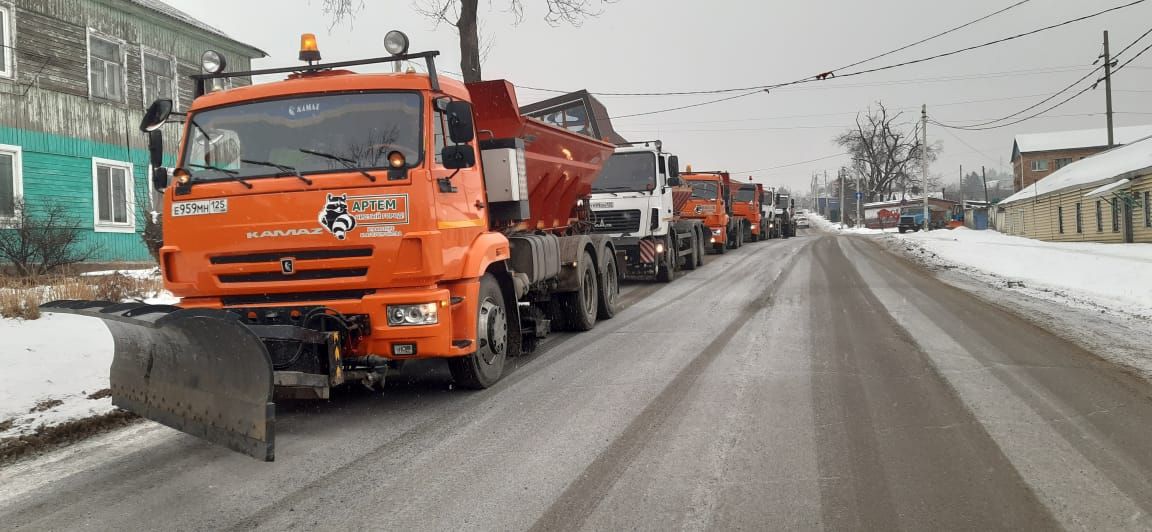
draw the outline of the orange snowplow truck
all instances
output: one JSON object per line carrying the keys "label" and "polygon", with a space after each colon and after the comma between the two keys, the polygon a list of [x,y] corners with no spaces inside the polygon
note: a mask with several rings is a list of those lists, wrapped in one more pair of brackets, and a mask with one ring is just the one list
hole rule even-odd
{"label": "orange snowplow truck", "polygon": [[[583,331],[615,313],[618,295],[617,255],[609,238],[591,234],[586,205],[593,181],[614,146],[520,114],[513,86],[504,80],[465,84],[437,77],[433,52],[407,54],[407,38],[395,31],[385,39],[391,57],[321,64],[314,37],[305,36],[302,66],[226,74],[216,52],[206,52],[204,73],[194,76],[197,96],[187,112],[175,170],[160,169],[163,146],[159,128],[168,118],[172,103],[162,99],[151,106],[140,128],[149,132],[155,187],[164,193],[164,242],[160,255],[165,286],[182,299],[179,307],[66,300],[46,304],[46,310],[102,317],[114,336],[115,352],[110,377],[114,405],[265,461],[274,459],[275,397],[327,398],[332,387],[351,382],[377,387],[405,359],[446,359],[456,384],[465,388],[486,388],[501,378],[508,357],[521,354],[552,329]],[[356,64],[424,60],[428,73],[359,74],[345,69]],[[227,90],[217,89],[227,77],[288,73],[287,79]]]}
{"label": "orange snowplow truck", "polygon": [[733,190],[732,195],[732,210],[738,221],[744,242],[754,242],[768,239],[767,219],[762,212],[763,185],[758,183],[732,183]]}
{"label": "orange snowplow truck", "polygon": [[710,242],[713,252],[723,254],[729,249],[736,249],[742,245],[743,241],[738,220],[742,220],[733,214],[731,198],[731,180],[727,171],[693,171],[690,166],[681,176],[684,183],[691,188],[691,194],[681,209],[681,217],[688,218],[702,219],[711,232]]}

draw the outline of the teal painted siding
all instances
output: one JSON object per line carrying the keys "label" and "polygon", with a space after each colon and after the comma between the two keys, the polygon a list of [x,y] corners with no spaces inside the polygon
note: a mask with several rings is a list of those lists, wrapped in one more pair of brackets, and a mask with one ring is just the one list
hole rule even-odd
{"label": "teal painted siding", "polygon": [[[64,202],[86,231],[86,244],[95,244],[99,251],[95,261],[149,261],[151,258],[140,236],[144,225],[143,215],[152,208],[148,205],[147,153],[142,150],[31,131],[0,127],[0,143],[21,146],[23,156],[23,196],[29,205]],[[93,157],[126,162],[133,164],[134,184],[133,212],[136,217],[136,233],[118,233],[96,232],[94,228]]]}

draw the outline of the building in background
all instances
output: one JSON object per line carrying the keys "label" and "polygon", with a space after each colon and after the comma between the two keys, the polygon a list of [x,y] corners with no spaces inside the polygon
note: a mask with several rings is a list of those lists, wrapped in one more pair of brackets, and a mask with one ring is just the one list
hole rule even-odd
{"label": "building in background", "polygon": [[[1015,135],[1011,160],[1015,177],[1013,191],[1018,191],[1048,176],[1071,163],[1108,149],[1107,128],[1078,130]],[[1152,125],[1114,127],[1114,143],[1118,146],[1152,135]]]}
{"label": "building in background", "polygon": [[996,227],[1004,233],[1051,241],[1138,242],[1152,244],[1152,136],[1077,161],[1062,168],[1002,201],[998,206]]}
{"label": "building in background", "polygon": [[[201,54],[211,48],[225,55],[231,71],[250,70],[250,60],[268,55],[157,0],[0,0],[0,218],[11,219],[20,197],[30,209],[46,204],[65,204],[86,232],[87,244],[98,246],[97,261],[111,262],[151,260],[140,236],[147,213],[152,210],[145,136],[137,128],[146,107],[156,98],[172,98],[177,112],[189,108],[194,88],[188,76],[200,72]],[[172,124],[165,138],[179,139],[178,127]],[[233,78],[231,83],[248,84],[250,80]]]}

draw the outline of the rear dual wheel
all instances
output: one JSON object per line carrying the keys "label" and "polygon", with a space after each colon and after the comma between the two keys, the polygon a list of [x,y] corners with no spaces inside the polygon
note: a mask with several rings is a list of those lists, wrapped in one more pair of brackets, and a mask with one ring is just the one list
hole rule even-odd
{"label": "rear dual wheel", "polygon": [[592,329],[595,324],[599,308],[599,284],[591,253],[585,249],[577,265],[578,270],[577,275],[578,280],[577,291],[558,295],[558,315],[554,317],[568,330],[579,331],[586,331]]}
{"label": "rear dual wheel", "polygon": [[606,253],[605,265],[603,269],[604,273],[601,281],[598,302],[598,312],[597,314],[599,319],[609,319],[613,317],[617,311],[619,294],[619,274],[615,256],[611,253]]}

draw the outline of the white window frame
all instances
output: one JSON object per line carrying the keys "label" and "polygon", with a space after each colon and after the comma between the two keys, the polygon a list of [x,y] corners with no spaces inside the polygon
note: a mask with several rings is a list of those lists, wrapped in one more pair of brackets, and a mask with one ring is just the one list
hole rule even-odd
{"label": "white window frame", "polygon": [[[22,155],[22,146],[0,144],[0,154],[11,155],[13,160],[13,190],[14,200],[18,201],[23,195],[22,170],[23,166]],[[11,217],[0,215],[0,221],[10,222],[16,220],[15,216]]]}
{"label": "white window frame", "polygon": [[[128,101],[127,86],[127,78],[128,74],[127,61],[128,50],[125,40],[102,33],[92,28],[88,28],[85,42],[86,50],[86,63],[88,94],[90,99],[94,99],[107,102],[124,103]],[[121,98],[117,100],[102,97],[94,94],[91,76],[92,72],[91,63],[92,58],[91,41],[93,37],[105,41],[116,44],[120,52],[120,58],[121,74],[120,78],[121,86]]]}
{"label": "white window frame", "polygon": [[146,82],[147,72],[145,62],[148,55],[164,59],[170,62],[171,66],[170,77],[172,84],[172,91],[173,111],[179,111],[179,89],[177,71],[177,60],[174,55],[168,54],[140,45],[140,61],[141,93],[144,109],[153,103],[147,99],[146,90]]}
{"label": "white window frame", "polygon": [[[113,160],[93,157],[91,167],[93,210],[93,227],[95,232],[124,233],[136,233],[136,216],[135,179],[131,162]],[[126,173],[125,201],[126,205],[127,223],[118,223],[101,221],[99,216],[98,179],[97,167],[104,166],[124,169]]]}
{"label": "white window frame", "polygon": [[1030,163],[1030,167],[1031,171],[1036,172],[1048,171],[1049,167],[1048,160],[1046,159],[1033,159]]}
{"label": "white window frame", "polygon": [[14,35],[15,27],[13,20],[15,10],[11,3],[0,1],[0,12],[3,16],[0,19],[0,31],[3,35],[3,40],[0,40],[0,57],[2,57],[4,66],[0,73],[0,78],[15,79],[16,75],[15,58],[14,48],[16,40]]}

